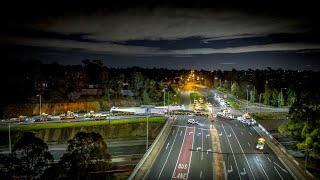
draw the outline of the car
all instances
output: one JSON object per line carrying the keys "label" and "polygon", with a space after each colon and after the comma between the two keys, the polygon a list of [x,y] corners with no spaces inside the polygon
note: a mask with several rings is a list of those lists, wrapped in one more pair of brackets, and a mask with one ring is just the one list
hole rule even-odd
{"label": "car", "polygon": [[188,123],[187,121],[188,124],[197,125],[199,123],[193,119],[188,119]]}

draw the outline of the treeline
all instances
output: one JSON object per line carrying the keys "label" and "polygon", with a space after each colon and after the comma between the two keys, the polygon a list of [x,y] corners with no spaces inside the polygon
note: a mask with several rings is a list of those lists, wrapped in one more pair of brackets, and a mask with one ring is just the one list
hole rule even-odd
{"label": "treeline", "polygon": [[54,162],[52,154],[49,152],[47,144],[30,132],[26,132],[14,146],[11,153],[7,155],[0,154],[0,175],[1,179],[70,179],[113,179],[111,171],[111,157],[107,149],[107,145],[100,134],[92,132],[91,133],[81,132],[77,133],[74,138],[68,141],[68,145],[66,153],[62,156],[58,162]]}
{"label": "treeline", "polygon": [[281,106],[291,106],[303,92],[317,92],[320,88],[320,84],[316,82],[317,77],[320,76],[320,72],[308,71],[301,71],[285,70],[281,69],[275,70],[269,68],[265,70],[256,70],[238,71],[234,70],[230,71],[212,71],[213,75],[211,76],[212,86],[223,91],[226,91],[241,99],[247,99],[251,102],[259,102],[268,105],[280,107]]}
{"label": "treeline", "polygon": [[[170,101],[171,104],[179,101],[177,94],[177,86],[172,80],[184,73],[184,70],[175,71],[166,69],[145,69],[136,67],[121,69],[105,67],[101,60],[84,60],[81,65],[63,65],[55,63],[50,64],[46,64],[36,60],[22,61],[15,59],[9,59],[6,64],[0,67],[0,81],[2,89],[0,107],[0,116],[4,117],[6,108],[9,104],[39,104],[39,94],[41,94],[43,104],[72,102],[95,101],[99,100],[118,103],[118,100],[124,100],[136,103],[133,104],[153,104],[157,105],[163,103],[164,96],[163,89],[166,89],[166,101]],[[83,93],[83,89],[90,92],[87,94]]]}

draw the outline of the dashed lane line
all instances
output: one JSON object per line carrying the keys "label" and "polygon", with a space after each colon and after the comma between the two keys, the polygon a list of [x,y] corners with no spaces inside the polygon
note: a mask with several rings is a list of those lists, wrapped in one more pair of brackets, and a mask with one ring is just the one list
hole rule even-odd
{"label": "dashed lane line", "polygon": [[180,128],[179,126],[173,142],[170,148],[169,152],[165,161],[164,165],[163,165],[158,177],[159,180],[160,178],[160,177],[167,162],[171,152],[176,139],[177,135],[179,131],[179,127]]}

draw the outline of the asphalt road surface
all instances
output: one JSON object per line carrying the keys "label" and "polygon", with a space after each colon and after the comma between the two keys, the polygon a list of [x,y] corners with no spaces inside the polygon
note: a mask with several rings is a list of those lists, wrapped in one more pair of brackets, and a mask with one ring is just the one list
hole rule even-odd
{"label": "asphalt road surface", "polygon": [[[225,172],[227,179],[268,179],[294,179],[290,173],[279,159],[269,147],[266,143],[262,151],[254,149],[260,136],[257,126],[248,126],[236,120],[220,120],[216,119],[213,124],[217,129],[220,141],[221,150],[223,154],[224,161],[226,172]],[[219,106],[217,102],[213,102],[214,106]]]}
{"label": "asphalt road surface", "polygon": [[[210,130],[211,121],[204,117],[177,116],[177,120],[170,133],[163,147],[160,151],[155,162],[149,170],[146,179],[214,179],[213,162],[213,158],[218,152],[212,152],[212,144]],[[250,179],[257,180],[264,179],[269,180],[282,179],[294,179],[288,170],[269,147],[265,145],[264,150],[260,151],[255,149],[257,140],[260,136],[256,126],[247,126],[236,120],[220,120],[216,118],[212,124],[217,130],[219,136],[221,149],[224,162],[225,179]],[[196,125],[187,124],[187,120],[192,118],[200,123]],[[217,107],[219,103],[212,102]]]}
{"label": "asphalt road surface", "polygon": [[[178,116],[176,123],[173,127],[168,138],[167,139],[163,148],[160,152],[155,162],[151,168],[146,179],[213,179],[213,169],[212,165],[213,157],[211,144],[210,127],[211,122],[206,118],[202,117],[198,117]],[[187,120],[193,118],[200,124],[196,125],[187,124]]]}

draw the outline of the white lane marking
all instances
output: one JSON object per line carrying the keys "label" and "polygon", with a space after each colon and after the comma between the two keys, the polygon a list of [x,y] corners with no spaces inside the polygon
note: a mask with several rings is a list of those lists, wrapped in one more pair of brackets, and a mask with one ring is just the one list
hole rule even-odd
{"label": "white lane marking", "polygon": [[232,164],[231,166],[230,164],[230,169],[227,170],[229,174],[230,173],[233,172]]}
{"label": "white lane marking", "polygon": [[259,156],[255,156],[256,160],[260,163],[260,161],[258,157]]}
{"label": "white lane marking", "polygon": [[281,170],[287,173],[289,173],[287,171],[275,162],[273,162],[274,164],[278,166]]}
{"label": "white lane marking", "polygon": [[208,134],[207,133],[206,138],[210,137],[210,134]]}
{"label": "white lane marking", "polygon": [[217,135],[222,136],[222,132]]}
{"label": "white lane marking", "polygon": [[[201,130],[202,137],[201,142],[202,140],[202,150],[203,148],[203,130]],[[201,160],[203,160],[203,150],[201,153]]]}
{"label": "white lane marking", "polygon": [[197,147],[196,150],[198,151],[202,149],[201,147]]}
{"label": "white lane marking", "polygon": [[243,167],[243,172],[241,172],[239,173],[243,176],[247,174],[246,171],[245,167],[244,169]]}
{"label": "white lane marking", "polygon": [[168,141],[166,148],[165,147],[166,151],[170,143]]}
{"label": "white lane marking", "polygon": [[201,133],[197,133],[197,136],[201,135]]}
{"label": "white lane marking", "polygon": [[[190,156],[188,168],[187,175],[186,179],[188,179],[189,169],[190,171],[190,166],[192,158],[193,151],[191,151],[191,155]],[[192,148],[190,149],[193,149],[194,143],[194,137],[193,135],[192,144]],[[194,130],[195,132],[195,127]]]}
{"label": "white lane marking", "polygon": [[275,166],[274,167],[274,168],[281,179],[282,180],[283,180],[283,178]]}
{"label": "white lane marking", "polygon": [[163,165],[158,177],[159,180],[160,178],[160,177],[166,164],[168,159],[171,152],[177,136],[178,135],[178,131],[180,127],[179,126],[173,142],[170,148],[169,152],[165,161],[164,165]]}
{"label": "white lane marking", "polygon": [[[234,153],[233,149],[232,148],[231,144],[228,137],[227,136],[227,140],[232,153],[234,159],[238,174],[240,180],[241,178],[239,170],[236,159]],[[226,131],[223,125],[222,123],[222,125],[223,129],[226,135],[227,135]]]}
{"label": "white lane marking", "polygon": [[[175,171],[177,167],[180,155],[183,147],[186,135],[188,127],[187,129],[186,127],[184,137],[182,143],[182,145],[181,145],[178,157],[176,163],[173,173],[171,179],[173,179],[175,174]],[[192,151],[191,152],[192,154]]]}
{"label": "white lane marking", "polygon": [[180,131],[180,137],[182,135],[182,131]]}
{"label": "white lane marking", "polygon": [[225,180],[227,180],[227,176],[226,169],[225,161],[221,161],[223,162],[223,166],[224,170]]}
{"label": "white lane marking", "polygon": [[250,132],[249,133],[252,137],[252,133]]}
{"label": "white lane marking", "polygon": [[226,136],[231,137],[231,133],[228,135]]}
{"label": "white lane marking", "polygon": [[202,169],[200,172],[200,180],[202,176]]}
{"label": "white lane marking", "polygon": [[252,175],[254,180],[255,180],[255,177],[253,173],[247,158],[243,149],[234,131],[232,127],[231,128],[231,129],[234,135],[235,136],[238,143],[243,154],[243,156],[244,156],[247,163],[250,171]]}
{"label": "white lane marking", "polygon": [[259,161],[259,164],[263,171],[268,180],[269,180],[269,178],[264,169],[261,163]]}
{"label": "white lane marking", "polygon": [[271,161],[269,157],[268,156],[267,158],[270,163]]}
{"label": "white lane marking", "polygon": [[194,132],[188,132],[190,133],[187,135],[191,136],[189,135],[194,134]]}
{"label": "white lane marking", "polygon": [[248,145],[250,148],[250,143],[248,141]]}

